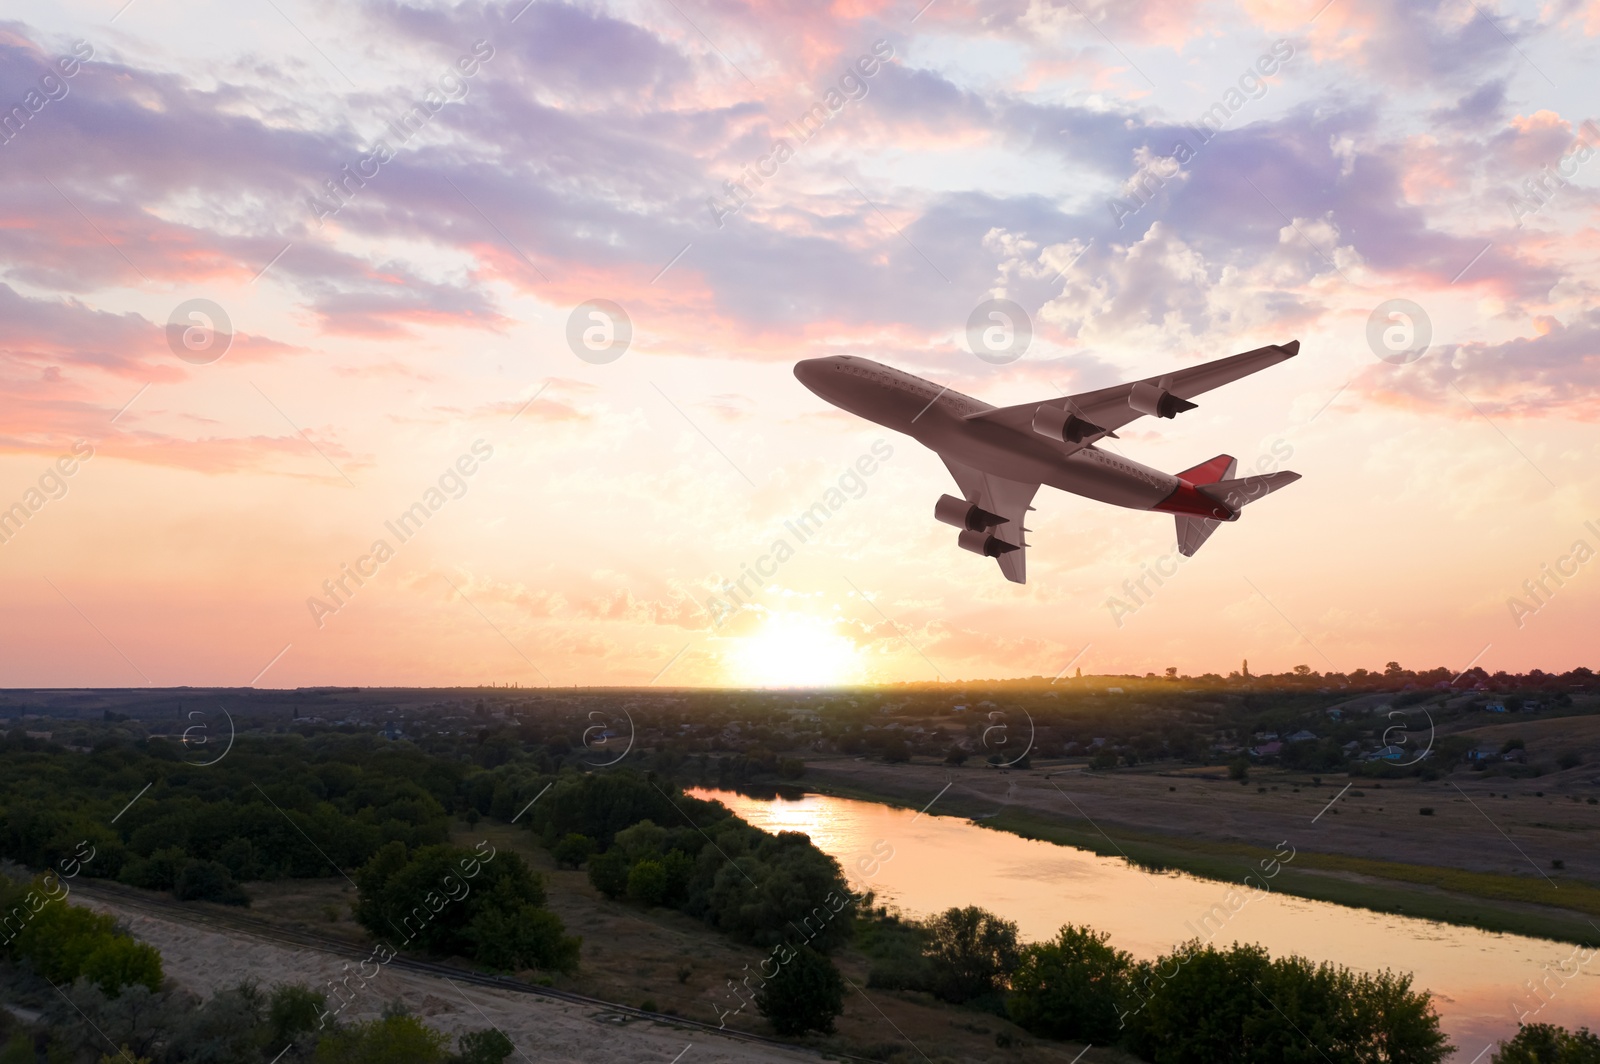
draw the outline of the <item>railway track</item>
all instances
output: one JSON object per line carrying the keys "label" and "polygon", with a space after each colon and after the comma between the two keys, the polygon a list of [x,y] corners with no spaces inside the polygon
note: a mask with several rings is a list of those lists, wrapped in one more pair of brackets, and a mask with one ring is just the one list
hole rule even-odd
{"label": "railway track", "polygon": [[[251,916],[198,908],[120,884],[86,879],[74,885],[74,889],[86,897],[156,915],[302,949],[308,949],[355,961],[369,959],[371,942],[337,938],[303,929],[283,926]],[[778,1049],[817,1054],[817,1049],[676,1015],[657,1013],[564,990],[530,984],[512,978],[396,954],[386,965],[395,969],[515,993],[527,994],[598,1009],[625,1019],[637,1019]],[[873,1064],[868,1058],[854,1057],[829,1049],[832,1059]]]}

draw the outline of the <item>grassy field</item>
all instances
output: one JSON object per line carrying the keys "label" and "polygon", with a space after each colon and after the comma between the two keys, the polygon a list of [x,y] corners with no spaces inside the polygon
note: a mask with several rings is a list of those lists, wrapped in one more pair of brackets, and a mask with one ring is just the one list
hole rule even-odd
{"label": "grassy field", "polygon": [[[1495,931],[1590,945],[1600,943],[1600,888],[1556,874],[1551,880],[1301,850],[1273,881],[1276,890],[1300,897]],[[1274,856],[1271,848],[1242,843],[1137,831],[1118,826],[1114,840],[1085,821],[1069,821],[1022,807],[1010,807],[976,822],[983,827],[1124,859],[1153,869],[1176,870],[1224,882],[1235,882],[1259,860]],[[871,788],[834,780],[809,787],[817,792],[917,809],[927,799],[919,790],[914,798],[889,786]],[[951,792],[940,799],[937,815],[976,816],[993,812],[993,803]]]}

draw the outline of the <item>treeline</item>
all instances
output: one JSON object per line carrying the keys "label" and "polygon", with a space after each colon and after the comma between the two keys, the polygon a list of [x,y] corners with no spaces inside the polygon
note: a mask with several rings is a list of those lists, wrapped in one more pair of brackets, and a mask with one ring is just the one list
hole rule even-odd
{"label": "treeline", "polygon": [[578,964],[579,944],[546,907],[543,879],[514,854],[450,847],[452,825],[488,818],[526,824],[568,864],[589,864],[591,878],[610,896],[677,908],[742,942],[766,945],[790,939],[827,952],[849,936],[852,918],[838,915],[849,896],[839,866],[798,832],[773,836],[745,824],[722,806],[686,797],[668,778],[620,767],[592,773],[567,764],[554,774],[546,769],[565,756],[540,746],[484,766],[370,735],[327,734],[240,739],[220,762],[190,765],[180,743],[108,741],[86,754],[10,735],[0,742],[0,854],[30,867],[72,867],[71,874],[114,879],[144,889],[170,890],[179,898],[248,904],[242,882],[352,874],[358,886],[355,916],[385,948],[464,957],[493,970],[571,972]]}
{"label": "treeline", "polygon": [[158,739],[139,743],[109,742],[85,755],[11,736],[0,742],[0,855],[35,868],[47,867],[92,848],[93,858],[83,862],[83,873],[147,889],[172,890],[181,898],[246,903],[240,881],[322,877],[364,865],[388,842],[414,847],[446,843],[459,788],[471,768],[368,736],[326,734],[309,740],[293,736],[239,742],[219,763],[202,766],[187,763],[182,745]]}
{"label": "treeline", "polygon": [[1490,1064],[1600,1064],[1600,1037],[1583,1027],[1573,1033],[1560,1026],[1545,1024],[1531,1024],[1520,1027],[1514,1038],[1500,1043],[1495,1054],[1491,1057]]}
{"label": "treeline", "polygon": [[1107,934],[1068,924],[1054,940],[1021,946],[1015,924],[972,906],[919,922],[887,917],[864,923],[862,948],[873,958],[869,987],[926,991],[946,1001],[999,1012],[1037,1036],[1118,1046],[1152,1064],[1316,1064],[1331,1059],[1368,1064],[1437,1064],[1451,1051],[1427,992],[1411,990],[1409,977],[1388,972],[1365,974],[1299,957],[1271,958],[1260,946],[1235,944],[1223,949],[1193,940],[1147,963],[1109,945]]}
{"label": "treeline", "polygon": [[466,875],[458,865],[464,855],[447,847],[455,815],[471,812],[475,794],[465,784],[484,770],[375,737],[326,734],[240,740],[225,758],[209,766],[186,763],[179,744],[111,742],[87,754],[8,738],[0,762],[0,855],[35,868],[71,866],[73,875],[114,879],[138,888],[172,891],[179,899],[249,904],[241,882],[287,878],[323,878],[359,870],[358,919],[391,948],[461,956],[507,972],[531,968],[570,971],[577,964],[578,944],[544,906],[544,884],[515,854],[481,861],[482,876]]}

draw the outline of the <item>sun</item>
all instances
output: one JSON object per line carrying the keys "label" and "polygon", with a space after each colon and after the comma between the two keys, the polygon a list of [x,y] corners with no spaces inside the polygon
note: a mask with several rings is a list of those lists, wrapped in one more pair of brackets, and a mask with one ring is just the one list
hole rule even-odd
{"label": "sun", "polygon": [[732,683],[741,686],[833,686],[858,681],[862,669],[854,642],[836,632],[832,622],[803,614],[781,613],[768,616],[755,634],[737,638],[726,660]]}

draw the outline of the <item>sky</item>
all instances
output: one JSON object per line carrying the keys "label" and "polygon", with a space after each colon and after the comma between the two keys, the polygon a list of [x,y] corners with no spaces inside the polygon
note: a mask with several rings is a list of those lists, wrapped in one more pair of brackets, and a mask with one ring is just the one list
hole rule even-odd
{"label": "sky", "polygon": [[[0,686],[789,685],[1114,673],[1381,669],[1385,664],[1515,671],[1592,666],[1600,613],[1599,106],[1600,2],[925,0],[363,3],[23,0],[0,13]],[[1031,517],[1027,585],[1011,585],[931,517],[934,500],[956,488],[936,456],[911,440],[827,406],[792,376],[796,360],[840,353],[871,358],[1000,405],[1083,391],[1297,338],[1298,357],[1217,392],[1175,420],[1142,419],[1112,444],[1125,456],[1174,473],[1219,454],[1304,475],[1180,560],[1170,516],[1112,508],[1045,488]],[[997,298],[1020,306],[1028,328],[999,334],[1012,359],[977,358],[968,319]],[[821,501],[829,520],[802,541],[787,524]]]}

